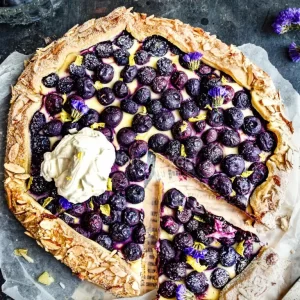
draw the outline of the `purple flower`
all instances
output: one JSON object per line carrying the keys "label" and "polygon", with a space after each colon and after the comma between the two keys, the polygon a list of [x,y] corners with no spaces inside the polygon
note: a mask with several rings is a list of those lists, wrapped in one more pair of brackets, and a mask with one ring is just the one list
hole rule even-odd
{"label": "purple flower", "polygon": [[293,62],[300,62],[300,46],[297,47],[296,43],[294,42],[292,42],[289,47],[289,55]]}
{"label": "purple flower", "polygon": [[85,104],[83,100],[73,99],[70,101],[71,111],[71,116],[73,119],[72,123],[73,122],[76,122],[85,114],[89,111],[89,107],[86,105]]}
{"label": "purple flower", "polygon": [[183,60],[188,64],[189,69],[191,69],[193,71],[197,70],[199,68],[200,64],[200,59],[202,58],[203,54],[199,52],[191,52],[189,53],[188,53],[183,56]]}
{"label": "purple flower", "polygon": [[213,99],[213,107],[217,107],[222,105],[224,101],[224,97],[227,96],[228,92],[225,87],[219,86],[215,86],[217,87],[214,87],[208,91],[209,97],[210,95]]}
{"label": "purple flower", "polygon": [[273,24],[272,25],[274,32],[278,34],[282,34],[288,32],[289,30],[296,29],[300,29],[300,8],[288,8],[288,9],[281,11],[276,18]]}
{"label": "purple flower", "polygon": [[205,255],[207,251],[206,249],[200,251],[195,249],[196,248],[190,247],[186,248],[185,247],[184,252],[185,254],[191,256],[196,259],[204,259],[205,257]]}
{"label": "purple flower", "polygon": [[231,226],[227,226],[225,232],[223,228],[224,222],[221,221],[217,219],[215,219],[215,223],[214,226],[215,232],[208,235],[206,236],[208,237],[212,237],[217,239],[222,238],[228,238],[230,239],[235,237],[236,229],[235,229]]}
{"label": "purple flower", "polygon": [[176,300],[194,300],[196,299],[195,295],[188,290],[187,289],[184,284],[181,284],[177,286],[176,291]]}
{"label": "purple flower", "polygon": [[63,210],[66,210],[64,211],[71,209],[72,207],[72,203],[71,203],[66,199],[64,197],[60,197],[59,200],[59,204]]}

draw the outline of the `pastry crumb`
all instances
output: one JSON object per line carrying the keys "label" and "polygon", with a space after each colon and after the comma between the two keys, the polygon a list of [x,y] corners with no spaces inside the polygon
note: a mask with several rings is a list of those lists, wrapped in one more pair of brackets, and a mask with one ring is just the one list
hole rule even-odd
{"label": "pastry crumb", "polygon": [[55,281],[53,277],[51,276],[50,275],[47,271],[43,272],[38,278],[38,282],[39,282],[45,285],[50,285]]}
{"label": "pastry crumb", "polygon": [[18,248],[20,249],[16,249],[15,248],[14,253],[16,256],[21,256],[27,261],[30,263],[34,263],[34,261],[31,257],[27,255],[28,253],[28,249],[24,249]]}

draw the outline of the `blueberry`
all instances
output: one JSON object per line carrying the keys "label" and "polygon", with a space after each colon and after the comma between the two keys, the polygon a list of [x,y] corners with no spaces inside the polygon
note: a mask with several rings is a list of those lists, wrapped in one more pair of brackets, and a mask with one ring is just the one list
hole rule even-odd
{"label": "blueberry", "polygon": [[127,96],[128,94],[128,88],[126,84],[122,81],[116,81],[113,86],[113,91],[116,96],[116,97],[121,98],[123,98]]}
{"label": "blueberry", "polygon": [[193,130],[189,122],[183,121],[178,121],[172,126],[171,131],[174,138],[175,139],[182,141],[188,138],[192,135],[193,131]]}
{"label": "blueberry", "polygon": [[117,65],[122,66],[124,66],[128,64],[129,62],[129,58],[130,54],[127,50],[120,48],[122,49],[118,49],[113,52],[113,56],[115,61]]}
{"label": "blueberry", "polygon": [[61,134],[64,136],[70,134],[71,134],[71,132],[75,133],[79,131],[80,129],[80,127],[78,123],[76,122],[70,122],[72,121],[63,123]]}
{"label": "blueberry", "polygon": [[236,154],[230,154],[223,159],[221,167],[224,172],[230,177],[234,177],[234,176],[242,174],[245,169],[245,162],[241,156]]}
{"label": "blueberry", "polygon": [[142,255],[142,250],[139,245],[131,242],[122,247],[122,251],[126,260],[133,261],[138,260]]}
{"label": "blueberry", "polygon": [[150,58],[150,54],[146,51],[142,50],[138,50],[135,54],[134,56],[134,60],[137,65],[143,65],[149,62]]}
{"label": "blueberry", "polygon": [[96,78],[102,83],[108,83],[113,79],[114,75],[114,69],[111,65],[107,64],[103,64],[98,67],[97,66],[96,74]]}
{"label": "blueberry", "polygon": [[246,259],[241,257],[239,257],[235,266],[235,270],[237,275],[239,274],[246,268],[249,263],[250,262]]}
{"label": "blueberry", "polygon": [[132,159],[136,158],[140,158],[144,156],[148,151],[148,146],[147,142],[146,142],[142,140],[136,140],[130,145],[129,150],[129,154],[131,158]]}
{"label": "blueberry", "polygon": [[44,114],[42,112],[38,111],[36,111],[31,120],[29,128],[31,133],[37,133],[43,128],[46,123],[46,118]]}
{"label": "blueberry", "polygon": [[228,202],[245,211],[248,205],[248,201],[247,197],[243,196],[245,195],[237,194],[236,196],[232,197],[231,196],[229,200],[228,201]]}
{"label": "blueberry", "polygon": [[223,151],[219,144],[214,142],[215,143],[211,143],[206,146],[203,147],[200,151],[200,157],[201,161],[208,160],[209,160],[215,165],[220,163],[223,157]]}
{"label": "blueberry", "polygon": [[117,150],[116,153],[116,157],[115,162],[118,166],[122,166],[126,164],[129,160],[130,159],[126,152],[122,150]]}
{"label": "blueberry", "polygon": [[175,71],[177,72],[173,72],[170,79],[173,86],[179,90],[182,90],[187,82],[188,81],[188,77],[184,72],[180,71]]}
{"label": "blueberry", "polygon": [[174,218],[171,216],[164,216],[161,218],[161,222],[160,224],[162,229],[166,231],[167,233],[172,234],[176,234],[178,232],[179,228],[179,224],[175,222]]}
{"label": "blueberry", "polygon": [[206,120],[208,124],[212,127],[218,127],[223,126],[224,122],[224,112],[222,108],[213,108],[212,110],[208,110],[207,115],[207,116]]}
{"label": "blueberry", "polygon": [[180,116],[181,116],[183,120],[187,120],[190,118],[191,118],[195,117],[199,115],[200,111],[199,107],[196,105],[195,101],[191,100],[189,100],[181,103],[181,106],[179,110]]}
{"label": "blueberry", "polygon": [[230,86],[229,85],[225,85],[224,84],[223,89],[224,87],[227,93],[224,98],[224,104],[228,103],[229,102],[233,99],[235,93],[234,89]]}
{"label": "blueberry", "polygon": [[251,102],[250,95],[244,91],[239,91],[237,92],[236,92],[232,101],[233,105],[238,108],[243,110],[251,107]]}
{"label": "blueberry", "polygon": [[59,136],[61,134],[63,123],[61,121],[54,119],[44,125],[43,129],[43,133],[47,136],[51,137],[55,136]]}
{"label": "blueberry", "polygon": [[50,151],[50,142],[48,137],[37,135],[33,135],[35,136],[31,136],[31,149],[33,154],[35,155],[42,156],[46,152]]}
{"label": "blueberry", "polygon": [[113,191],[121,191],[125,190],[125,189],[128,185],[129,184],[128,180],[125,175],[124,172],[120,171],[116,171],[118,172],[114,172],[111,177],[112,183],[112,187]]}
{"label": "blueberry", "polygon": [[44,193],[48,190],[50,183],[45,180],[42,176],[34,176],[32,182],[30,186],[30,192],[34,193],[32,194],[40,195]]}
{"label": "blueberry", "polygon": [[113,142],[114,137],[113,133],[111,129],[107,127],[103,127],[105,128],[101,128],[95,129],[101,132],[107,139],[109,142]]}
{"label": "blueberry", "polygon": [[95,51],[98,57],[103,58],[107,58],[111,56],[112,56],[113,50],[113,46],[111,41],[103,41],[105,42],[101,42],[96,46]]}
{"label": "blueberry", "polygon": [[230,278],[228,273],[225,269],[219,268],[217,268],[212,272],[211,277],[211,281],[213,286],[217,289],[221,289],[229,282]]}
{"label": "blueberry", "polygon": [[145,197],[145,191],[143,187],[135,184],[131,184],[133,185],[128,186],[125,191],[126,198],[129,203],[136,204],[143,202]]}
{"label": "blueberry", "polygon": [[165,154],[169,159],[173,160],[179,157],[180,155],[181,149],[181,145],[179,141],[175,140],[170,140],[172,141],[169,141],[166,147]]}
{"label": "blueberry", "polygon": [[249,166],[249,171],[253,171],[253,172],[248,178],[252,184],[257,185],[261,184],[267,177],[268,175],[268,169],[266,165],[260,162],[255,162]]}
{"label": "blueberry", "polygon": [[[46,201],[44,200],[48,199],[48,196],[44,196],[46,197],[43,197],[37,200],[38,203],[53,214],[53,215],[57,214],[57,210],[58,204],[57,199],[53,199],[51,202],[46,205]],[[53,198],[55,198],[54,196]]]}
{"label": "blueberry", "polygon": [[185,207],[192,210],[194,214],[198,215],[202,215],[205,214],[205,210],[203,206],[202,205],[198,203],[197,199],[194,197],[191,196],[187,198],[186,202]]}
{"label": "blueberry", "polygon": [[164,107],[168,109],[173,110],[180,108],[182,97],[181,93],[175,89],[171,88],[172,89],[168,89],[162,94],[161,98],[161,102]]}
{"label": "blueberry", "polygon": [[161,93],[166,89],[168,85],[168,81],[166,77],[161,76],[157,76],[153,81],[151,85],[152,89],[153,92],[157,93]]}
{"label": "blueberry", "polygon": [[126,240],[130,237],[131,233],[131,231],[130,227],[126,224],[118,223],[116,223],[111,226],[110,227],[110,235],[113,240],[117,242],[122,242]]}
{"label": "blueberry", "polygon": [[193,234],[198,230],[199,226],[199,222],[197,220],[193,219],[192,219],[188,221],[189,222],[185,224],[185,230],[188,232]]}
{"label": "blueberry", "polygon": [[144,50],[150,53],[151,55],[160,57],[165,55],[167,53],[168,49],[169,48],[168,43],[165,39],[160,36],[156,35],[154,35],[149,37],[148,37],[144,40],[143,45],[143,50]]}
{"label": "blueberry", "polygon": [[171,241],[167,240],[160,240],[160,244],[159,257],[161,261],[162,262],[166,262],[170,261],[174,259],[176,254],[175,250]]}
{"label": "blueberry", "polygon": [[181,280],[185,278],[186,276],[186,263],[182,262],[174,262],[167,264],[165,267],[165,274],[169,279],[174,280]]}
{"label": "blueberry", "polygon": [[169,189],[165,194],[163,198],[163,203],[170,208],[174,209],[184,205],[185,197],[180,191],[175,188],[171,188],[173,189]]}
{"label": "blueberry", "polygon": [[98,244],[110,251],[114,250],[113,249],[113,242],[111,238],[110,239],[109,235],[101,233],[101,234],[98,235],[95,240]]}
{"label": "blueberry", "polygon": [[154,115],[153,118],[153,124],[158,130],[163,131],[167,131],[171,129],[175,121],[175,118],[173,114],[169,111],[164,110],[159,113]]}
{"label": "blueberry", "polygon": [[103,224],[107,225],[111,225],[117,223],[117,222],[121,222],[121,211],[113,210],[112,209],[109,216],[105,215],[100,212],[101,217],[103,222]]}
{"label": "blueberry", "polygon": [[151,136],[148,142],[149,146],[149,148],[158,153],[163,153],[166,151],[168,142],[170,141],[169,137],[161,133],[158,133]]}
{"label": "blueberry", "polygon": [[205,128],[206,126],[206,122],[204,121],[198,121],[194,123],[194,128],[197,133],[201,133]]}
{"label": "blueberry", "polygon": [[205,93],[201,93],[200,96],[196,97],[195,99],[199,108],[203,109],[207,109],[206,108],[207,105],[212,106],[212,99],[210,95],[209,97],[209,95]]}
{"label": "blueberry", "polygon": [[239,145],[241,141],[239,133],[237,131],[225,128],[221,133],[221,135],[220,140],[223,145],[229,147],[235,147]]}
{"label": "blueberry", "polygon": [[243,113],[240,109],[235,107],[232,107],[224,111],[224,118],[226,125],[234,129],[238,129],[242,126],[244,121],[244,117]]}
{"label": "blueberry", "polygon": [[132,66],[126,65],[122,70],[120,74],[121,77],[125,83],[129,83],[133,81],[137,75],[138,70],[136,66]]}
{"label": "blueberry", "polygon": [[144,105],[150,101],[151,99],[151,92],[148,87],[143,87],[139,89],[138,89],[133,96],[133,100],[137,103],[143,105]]}
{"label": "blueberry", "polygon": [[201,75],[207,75],[212,73],[212,71],[213,71],[211,67],[202,63],[201,64],[198,70],[197,69],[197,73],[199,73]]}
{"label": "blueberry", "polygon": [[127,207],[123,212],[123,221],[127,224],[132,227],[133,226],[137,225],[140,221],[140,212],[136,209],[129,207]]}
{"label": "blueberry", "polygon": [[191,219],[192,215],[192,211],[190,209],[184,208],[182,211],[178,210],[176,212],[176,218],[180,223],[185,224]]}
{"label": "blueberry", "polygon": [[216,129],[212,128],[211,128],[207,130],[206,130],[201,137],[202,137],[203,142],[206,144],[207,144],[217,141],[218,137],[218,131]]}
{"label": "blueberry", "polygon": [[177,286],[174,282],[170,281],[164,281],[159,285],[158,294],[165,298],[169,299],[171,298],[175,298],[176,294],[176,290]]}
{"label": "blueberry", "polygon": [[113,128],[117,127],[120,123],[123,117],[123,113],[119,107],[114,106],[110,106],[105,108],[104,109],[100,116],[101,121],[105,123],[108,127]]}
{"label": "blueberry", "polygon": [[250,136],[254,136],[260,133],[262,128],[262,126],[261,122],[257,117],[251,116],[247,116],[246,118],[245,116],[243,128],[244,133],[245,133]]}
{"label": "blueberry", "polygon": [[50,73],[50,74],[42,78],[42,81],[43,85],[47,87],[47,88],[51,88],[56,86],[59,80],[59,76],[55,73]]}
{"label": "blueberry", "polygon": [[84,101],[83,98],[78,95],[74,94],[72,94],[68,96],[66,101],[65,102],[63,106],[63,108],[67,113],[71,114],[72,112],[73,107],[71,105],[71,101],[75,100],[81,102],[83,105]]}
{"label": "blueberry", "polygon": [[220,78],[213,74],[202,78],[201,83],[201,89],[203,92],[207,92],[209,90],[214,87],[219,86],[221,85],[221,81]]}
{"label": "blueberry", "polygon": [[269,131],[265,131],[258,134],[257,139],[257,143],[260,149],[267,152],[274,151],[274,150],[276,146],[276,137],[274,133]]}
{"label": "blueberry", "polygon": [[235,238],[231,238],[223,237],[222,239],[222,237],[217,240],[223,245],[227,246],[231,246],[235,244],[236,242]]}
{"label": "blueberry", "polygon": [[96,70],[96,68],[102,64],[96,56],[95,54],[91,53],[87,53],[83,55],[83,66],[87,69],[92,71]]}
{"label": "blueberry", "polygon": [[199,226],[199,227],[196,231],[195,233],[194,231],[194,235],[197,241],[203,243],[205,245],[209,245],[213,242],[213,238],[205,236],[208,234],[204,231],[206,230],[203,230],[202,226]]}
{"label": "blueberry", "polygon": [[204,259],[201,259],[200,262],[203,265],[207,266],[209,270],[210,269],[214,268],[217,266],[219,259],[219,257],[220,255],[218,250],[212,247],[207,247],[205,252],[204,255]]}
{"label": "blueberry", "polygon": [[109,200],[110,196],[110,192],[106,191],[105,192],[98,196],[94,196],[93,198],[93,202],[95,202],[98,206],[101,205],[106,204]]}
{"label": "blueberry", "polygon": [[186,278],[185,282],[188,289],[189,290],[193,293],[197,294],[198,295],[202,294],[208,289],[209,285],[209,283],[206,276],[203,272],[200,273],[196,271],[194,271],[190,273],[189,274]]}
{"label": "blueberry", "polygon": [[84,66],[82,65],[77,65],[74,63],[72,63],[69,67],[69,71],[71,75],[74,79],[84,77],[86,74],[86,70]]}
{"label": "blueberry", "polygon": [[143,114],[137,113],[133,118],[132,123],[132,127],[135,132],[140,133],[144,133],[150,130],[153,124],[153,122],[151,116],[147,114]]}
{"label": "blueberry", "polygon": [[82,219],[82,224],[84,228],[85,229],[93,234],[98,233],[101,231],[102,227],[102,220],[99,214],[95,212],[91,212],[93,213],[85,213]]}
{"label": "blueberry", "polygon": [[114,40],[114,42],[118,47],[126,49],[130,49],[133,45],[134,42],[132,37],[128,33],[124,32]]}
{"label": "blueberry", "polygon": [[231,194],[232,190],[232,183],[231,181],[225,174],[219,173],[210,178],[210,182],[209,183],[212,189],[214,190],[222,196],[228,196]]}
{"label": "blueberry", "polygon": [[118,211],[123,211],[126,207],[126,199],[123,195],[119,193],[115,193],[110,197],[109,202],[112,209]]}
{"label": "blueberry", "polygon": [[85,114],[80,118],[79,123],[81,126],[86,127],[90,127],[92,124],[97,123],[98,123],[99,119],[99,115],[98,112],[92,109],[90,109],[87,114]]}
{"label": "blueberry", "polygon": [[250,141],[246,141],[239,145],[239,152],[243,157],[246,161],[253,162],[257,162],[260,160],[260,156],[258,155],[262,152],[261,151],[254,142]]}
{"label": "blueberry", "polygon": [[115,98],[114,94],[111,88],[107,87],[103,87],[105,88],[102,88],[96,92],[96,96],[98,100],[101,105],[106,106],[112,104],[114,102]]}
{"label": "blueberry", "polygon": [[144,66],[146,67],[141,67],[138,71],[137,78],[140,84],[146,85],[150,85],[153,81],[156,76],[156,71],[154,68],[149,66]]}
{"label": "blueberry", "polygon": [[192,158],[196,157],[201,149],[203,145],[202,139],[196,136],[193,136],[188,138],[184,141],[185,149],[185,150],[187,157]]}
{"label": "blueberry", "polygon": [[132,236],[133,241],[139,244],[144,244],[145,240],[146,231],[145,226],[141,223],[135,227],[133,231]]}
{"label": "blueberry", "polygon": [[213,163],[209,160],[204,160],[206,161],[199,162],[199,163],[196,167],[196,173],[200,176],[205,178],[209,178],[214,175],[215,171],[215,167]]}
{"label": "blueberry", "polygon": [[188,95],[192,97],[196,97],[200,95],[200,81],[198,79],[192,78],[193,79],[189,79],[185,85],[185,88]]}
{"label": "blueberry", "polygon": [[87,77],[82,77],[84,78],[79,78],[77,81],[77,90],[79,95],[84,99],[89,99],[93,97],[96,91],[95,86],[94,88],[94,83],[91,78]]}
{"label": "blueberry", "polygon": [[194,175],[194,166],[195,168],[194,162],[187,158],[183,157],[180,157],[176,159],[175,164],[176,166],[186,173],[192,173],[190,174]]}
{"label": "blueberry", "polygon": [[127,165],[126,172],[127,176],[130,181],[135,181],[139,182],[144,180],[148,178],[150,174],[150,170],[148,164],[138,159],[133,159],[128,166]]}
{"label": "blueberry", "polygon": [[137,113],[138,109],[138,107],[137,103],[130,98],[122,100],[120,106],[121,110],[127,113],[132,114],[132,115]]}
{"label": "blueberry", "polygon": [[160,113],[162,109],[162,105],[160,100],[156,99],[152,100],[147,104],[147,112],[151,114],[156,114]]}
{"label": "blueberry", "polygon": [[236,251],[231,247],[227,246],[223,246],[220,251],[220,262],[222,266],[229,267],[233,266],[236,263],[237,255]]}
{"label": "blueberry", "polygon": [[70,92],[74,89],[75,85],[75,84],[74,80],[70,77],[64,77],[59,80],[57,86],[57,91],[62,94],[66,94]]}
{"label": "blueberry", "polygon": [[181,55],[181,56],[185,54],[178,48],[178,47],[171,43],[169,43],[169,48],[172,54],[177,55]]}
{"label": "blueberry", "polygon": [[90,238],[90,233],[82,228],[83,227],[77,226],[73,228],[75,229],[74,230],[80,234],[87,238]]}
{"label": "blueberry", "polygon": [[160,58],[157,62],[157,66],[156,64],[157,70],[159,75],[164,76],[170,76],[171,74],[174,70],[174,68],[171,60],[165,57],[162,58]]}
{"label": "blueberry", "polygon": [[240,177],[236,177],[233,182],[233,188],[238,194],[245,195],[249,193],[251,188],[249,179],[247,178]]}
{"label": "blueberry", "polygon": [[45,98],[45,107],[48,113],[52,116],[53,116],[61,112],[62,110],[63,102],[63,98],[59,95],[51,93],[52,94],[48,94]]}

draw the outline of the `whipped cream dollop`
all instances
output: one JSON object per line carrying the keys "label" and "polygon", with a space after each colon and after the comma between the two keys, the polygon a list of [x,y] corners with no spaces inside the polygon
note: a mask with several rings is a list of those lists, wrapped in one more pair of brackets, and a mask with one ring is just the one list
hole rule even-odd
{"label": "whipped cream dollop", "polygon": [[88,128],[84,128],[76,134],[65,135],[53,151],[44,153],[44,160],[41,166],[41,174],[49,183],[53,178],[59,194],[74,204],[83,202],[94,196],[98,196],[104,192],[107,188],[107,183],[111,169],[115,160],[115,151],[114,147],[101,132]]}

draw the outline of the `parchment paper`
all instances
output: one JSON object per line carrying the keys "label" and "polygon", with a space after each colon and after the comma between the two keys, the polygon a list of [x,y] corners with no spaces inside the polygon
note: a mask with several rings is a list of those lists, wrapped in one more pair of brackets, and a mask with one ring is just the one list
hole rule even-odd
{"label": "parchment paper", "polygon": [[[87,300],[109,300],[115,298],[110,294],[105,292],[94,285],[87,282],[82,282],[74,276],[68,268],[56,260],[37,245],[35,241],[25,235],[23,228],[9,211],[7,207],[2,184],[0,198],[1,229],[0,234],[0,267],[6,281],[2,288],[4,293],[17,300],[29,299],[36,300],[64,299]],[[300,275],[300,226],[300,205],[299,196],[300,192],[299,181],[299,154],[296,152],[294,162],[295,167],[290,176],[286,196],[286,201],[281,211],[281,215],[291,215],[290,228],[287,232],[279,230],[260,237],[263,241],[267,241],[278,250],[281,256],[287,258],[292,262],[284,275],[284,281],[278,283],[269,294],[265,294],[261,299],[276,300]],[[157,236],[157,224],[158,213],[152,207],[157,207],[156,186],[157,179],[161,179],[168,186],[171,182],[175,187],[177,183],[186,188],[186,194],[193,194],[199,196],[199,192],[190,187],[189,180],[181,177],[179,173],[166,166],[158,166],[157,171],[149,181],[146,190],[148,196],[145,203],[145,224],[148,232],[145,247],[147,259],[147,267],[143,270],[144,276],[143,291],[148,293],[135,299],[149,300],[154,298],[156,279],[154,275],[155,266],[153,250]],[[294,145],[300,147],[300,96],[293,88],[289,81],[285,80],[274,66],[269,62],[267,52],[263,49],[252,44],[247,44],[239,47],[252,61],[271,75],[276,86],[280,91],[286,107],[288,118],[293,121],[295,129]],[[10,88],[16,81],[23,68],[23,61],[29,57],[14,51],[0,66],[0,139],[1,159],[0,163],[2,167],[5,147],[6,125],[7,115],[9,106]],[[43,271],[48,271],[56,280],[50,287],[39,284],[36,279]],[[34,263],[30,264],[21,257],[16,257],[12,252],[17,248],[28,248],[30,256],[34,259]],[[3,183],[3,169],[1,169],[1,181]],[[147,159],[153,162],[151,154]]]}

